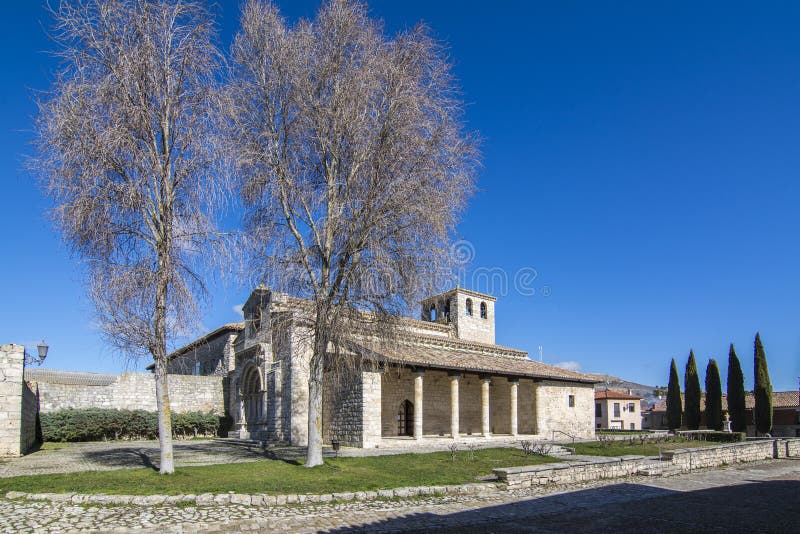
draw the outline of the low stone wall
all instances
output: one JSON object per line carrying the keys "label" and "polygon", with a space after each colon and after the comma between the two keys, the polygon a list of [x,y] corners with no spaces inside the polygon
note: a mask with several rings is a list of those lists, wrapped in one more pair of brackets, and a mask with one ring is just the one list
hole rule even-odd
{"label": "low stone wall", "polygon": [[[64,409],[102,408],[157,411],[156,403],[154,375],[149,373],[125,373],[121,375],[45,370],[40,369],[25,369],[25,381],[37,383],[39,394],[39,409],[42,414]],[[171,408],[174,412],[200,411],[205,412],[212,411],[218,414],[224,414],[223,377],[215,376],[169,375],[168,379]]]}
{"label": "low stone wall", "polygon": [[761,440],[748,442],[725,444],[705,447],[668,451],[663,454],[663,458],[671,460],[672,464],[680,468],[684,473],[695,469],[713,467],[730,464],[776,458],[775,449],[776,440]]}
{"label": "low stone wall", "polygon": [[612,457],[585,462],[581,461],[497,469],[493,470],[499,481],[506,484],[509,489],[548,484],[567,484],[642,474],[662,473],[666,470],[672,473],[689,472],[695,469],[715,467],[737,463],[789,457],[800,457],[800,439],[768,439],[763,440],[667,451],[662,454],[663,462],[654,457],[634,456]]}
{"label": "low stone wall", "polygon": [[67,502],[75,504],[107,504],[144,506],[185,504],[199,506],[228,505],[240,505],[264,507],[313,503],[384,500],[436,495],[484,495],[503,490],[494,483],[473,483],[471,484],[443,486],[407,487],[369,491],[346,492],[327,494],[281,494],[277,495],[259,494],[213,493],[178,495],[118,495],[96,494],[54,493],[31,493],[12,491],[5,493],[5,499],[16,499],[39,500],[55,502]]}
{"label": "low stone wall", "polygon": [[651,465],[652,461],[643,456],[625,456],[596,460],[589,462],[566,462],[508,468],[493,469],[493,472],[501,483],[506,483],[509,489],[549,484],[568,484],[603,479],[630,476],[638,473],[641,469]]}

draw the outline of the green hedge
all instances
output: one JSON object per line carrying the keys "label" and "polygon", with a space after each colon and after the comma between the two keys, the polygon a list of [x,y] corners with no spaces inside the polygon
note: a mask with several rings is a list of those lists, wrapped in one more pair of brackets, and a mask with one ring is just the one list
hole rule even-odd
{"label": "green hedge", "polygon": [[[158,420],[157,413],[140,410],[91,409],[66,409],[40,415],[43,441],[67,442],[113,440],[156,439],[158,435]],[[178,438],[207,437],[221,435],[228,430],[230,425],[229,418],[217,415],[212,412],[172,413],[172,424],[173,436]]]}
{"label": "green hedge", "polygon": [[746,433],[742,432],[730,432],[709,430],[707,431],[698,431],[678,432],[677,434],[684,438],[692,440],[701,440],[713,442],[742,442],[746,440]]}

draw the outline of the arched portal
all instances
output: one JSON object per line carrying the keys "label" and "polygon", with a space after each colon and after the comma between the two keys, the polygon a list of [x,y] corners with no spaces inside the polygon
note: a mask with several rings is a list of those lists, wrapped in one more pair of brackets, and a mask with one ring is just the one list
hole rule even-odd
{"label": "arched portal", "polygon": [[245,371],[240,382],[241,385],[242,413],[245,423],[248,429],[253,429],[254,425],[261,424],[263,416],[263,393],[260,374],[256,366],[249,366]]}
{"label": "arched portal", "polygon": [[398,411],[397,419],[398,423],[398,436],[412,436],[413,434],[414,408],[413,403],[407,399],[402,402]]}

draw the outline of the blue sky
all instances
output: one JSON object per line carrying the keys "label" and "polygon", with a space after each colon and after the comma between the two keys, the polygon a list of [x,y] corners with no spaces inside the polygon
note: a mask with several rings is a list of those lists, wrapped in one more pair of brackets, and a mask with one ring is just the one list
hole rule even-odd
{"label": "blue sky", "polygon": [[[584,371],[605,372],[648,384],[665,384],[671,357],[683,368],[690,348],[694,348],[702,375],[708,358],[717,358],[725,379],[728,344],[734,341],[745,371],[747,387],[752,387],[753,335],[761,331],[775,390],[796,389],[800,368],[800,209],[800,38],[800,4],[793,2],[536,2],[372,1],[371,10],[393,32],[424,19],[449,46],[467,104],[467,121],[484,139],[479,186],[458,230],[475,255],[463,285],[497,293],[497,342],[527,350],[535,357],[541,344],[546,362],[575,362]],[[127,363],[105,347],[93,323],[77,260],[72,259],[44,215],[47,203],[21,165],[30,148],[34,90],[47,88],[55,64],[43,29],[49,20],[37,2],[14,2],[4,7],[0,45],[4,57],[0,101],[3,111],[0,127],[0,178],[3,184],[0,341],[32,345],[43,337],[51,347],[46,367],[104,372],[143,368],[147,362]],[[250,288],[218,285],[202,322],[210,328],[238,318],[233,308],[245,300]],[[221,39],[226,48],[237,25],[238,2],[220,3]],[[289,18],[313,15],[318,3],[297,1],[279,3]],[[509,286],[480,284],[474,269],[506,274]]]}

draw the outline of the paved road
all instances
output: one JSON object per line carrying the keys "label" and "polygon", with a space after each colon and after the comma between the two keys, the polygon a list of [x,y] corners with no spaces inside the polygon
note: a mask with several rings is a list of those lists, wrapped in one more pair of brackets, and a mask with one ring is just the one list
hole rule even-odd
{"label": "paved road", "polygon": [[588,484],[578,487],[541,489],[485,495],[310,506],[288,506],[267,508],[237,505],[199,507],[167,506],[103,506],[0,500],[0,532],[34,531],[157,532],[329,532],[333,533],[372,532],[608,532],[796,532],[800,523],[800,460],[773,460],[663,479],[642,477]]}

